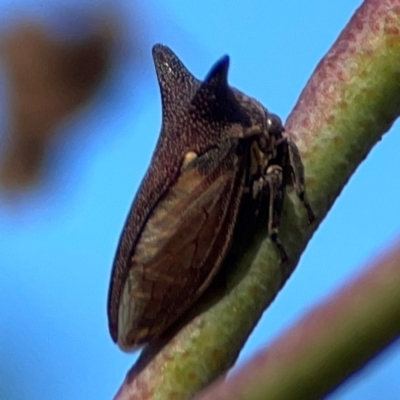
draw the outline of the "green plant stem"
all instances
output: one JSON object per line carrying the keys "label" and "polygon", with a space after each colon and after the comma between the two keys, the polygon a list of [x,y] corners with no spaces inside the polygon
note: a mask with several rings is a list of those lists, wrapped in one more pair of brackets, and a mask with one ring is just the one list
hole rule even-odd
{"label": "green plant stem", "polygon": [[253,242],[244,249],[240,243],[235,243],[231,255],[226,262],[230,271],[225,291],[216,289],[205,296],[204,300],[191,314],[192,319],[166,343],[156,343],[145,349],[137,363],[128,374],[126,379],[115,399],[140,399],[181,400],[189,398],[209,384],[232,366],[248,336],[261,316],[293,271],[310,238],[357,167],[392,124],[400,112],[400,0],[366,0],[357,11],[334,45],[316,68],[286,124],[287,131],[292,135],[299,147],[304,161],[309,198],[318,220],[308,228],[302,206],[294,201],[286,201],[281,227],[281,237],[292,261],[283,268],[279,263],[274,249],[266,239],[265,232],[261,229],[256,232]]}
{"label": "green plant stem", "polygon": [[212,385],[196,398],[196,400],[252,400],[319,399],[326,395],[400,336],[400,241],[395,249],[377,262],[359,277],[347,285],[311,311],[267,348],[261,352],[225,382],[221,379]]}

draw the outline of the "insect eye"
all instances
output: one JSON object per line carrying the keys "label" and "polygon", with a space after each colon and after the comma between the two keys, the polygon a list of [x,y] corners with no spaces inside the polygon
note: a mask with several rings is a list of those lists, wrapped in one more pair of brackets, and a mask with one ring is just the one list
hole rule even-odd
{"label": "insect eye", "polygon": [[268,113],[267,120],[267,129],[270,134],[279,134],[285,131],[281,120],[280,117],[272,113]]}

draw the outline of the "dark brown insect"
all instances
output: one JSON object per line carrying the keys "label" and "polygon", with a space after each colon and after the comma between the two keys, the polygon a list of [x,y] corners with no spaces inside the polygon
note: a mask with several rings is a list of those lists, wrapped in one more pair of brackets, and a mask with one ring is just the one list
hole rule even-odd
{"label": "dark brown insect", "polygon": [[215,64],[203,82],[195,79],[171,50],[162,44],[153,47],[153,55],[161,92],[163,112],[161,133],[149,168],[134,201],[122,233],[112,271],[108,302],[109,327],[112,338],[123,350],[131,350],[158,337],[188,309],[206,289],[218,271],[230,247],[240,204],[245,193],[249,193],[255,200],[268,195],[268,231],[279,252],[282,262],[286,261],[287,255],[278,237],[280,218],[286,184],[292,184],[308,211],[310,222],[314,217],[305,195],[303,165],[296,145],[286,136],[280,118],[270,113],[256,100],[229,86],[227,80],[229,59],[226,55]]}

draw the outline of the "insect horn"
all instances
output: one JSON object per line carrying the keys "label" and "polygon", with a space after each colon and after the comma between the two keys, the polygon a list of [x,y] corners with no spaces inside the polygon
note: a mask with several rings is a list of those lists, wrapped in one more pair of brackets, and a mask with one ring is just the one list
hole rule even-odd
{"label": "insect horn", "polygon": [[191,109],[198,117],[213,123],[221,123],[225,124],[238,123],[248,123],[248,118],[243,114],[243,110],[236,98],[232,89],[228,83],[229,56],[224,56],[214,65],[198,89],[191,102]]}
{"label": "insect horn", "polygon": [[[189,103],[200,83],[187,69],[171,49],[164,45],[158,44],[153,47],[152,52],[157,76],[161,94],[163,115],[163,123],[168,120],[166,114],[170,110],[176,110],[182,108],[184,105]],[[185,91],[181,89],[185,87]]]}

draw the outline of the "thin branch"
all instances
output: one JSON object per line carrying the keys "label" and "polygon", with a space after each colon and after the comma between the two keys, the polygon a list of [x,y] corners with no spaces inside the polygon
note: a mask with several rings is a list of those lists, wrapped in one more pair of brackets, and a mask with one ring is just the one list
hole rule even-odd
{"label": "thin branch", "polygon": [[357,167],[375,144],[390,127],[400,112],[400,0],[366,0],[357,11],[330,51],[318,65],[287,122],[286,127],[296,140],[303,157],[310,201],[317,216],[317,222],[308,228],[303,209],[296,201],[286,201],[281,228],[281,236],[292,262],[284,267],[279,264],[274,248],[266,239],[265,231],[261,227],[256,230],[253,242],[248,247],[236,242],[226,262],[225,269],[229,270],[225,289],[216,287],[208,292],[201,303],[191,314],[192,319],[167,342],[154,344],[144,349],[138,363],[131,369],[115,400],[150,399],[188,399],[230,368],[235,361],[245,341],[264,311],[274,298],[294,269],[310,238]]}
{"label": "thin branch", "polygon": [[266,349],[258,354],[245,366],[226,381],[221,379],[198,396],[196,400],[245,400],[311,399],[321,398],[326,395],[399,337],[400,331],[400,241],[390,253],[377,261],[366,272],[333,295],[326,301],[312,310]]}

